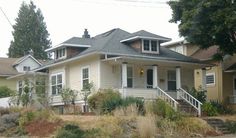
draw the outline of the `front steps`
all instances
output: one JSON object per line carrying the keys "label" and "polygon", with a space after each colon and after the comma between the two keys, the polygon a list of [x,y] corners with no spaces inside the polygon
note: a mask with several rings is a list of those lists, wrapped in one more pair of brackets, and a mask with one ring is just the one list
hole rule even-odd
{"label": "front steps", "polygon": [[205,121],[217,131],[221,132],[223,134],[229,134],[230,132],[226,126],[225,122],[223,120],[215,118],[204,118]]}
{"label": "front steps", "polygon": [[195,108],[188,103],[181,99],[182,100],[175,100],[179,103],[178,106],[178,111],[179,111],[187,115],[194,116],[198,116],[197,111]]}

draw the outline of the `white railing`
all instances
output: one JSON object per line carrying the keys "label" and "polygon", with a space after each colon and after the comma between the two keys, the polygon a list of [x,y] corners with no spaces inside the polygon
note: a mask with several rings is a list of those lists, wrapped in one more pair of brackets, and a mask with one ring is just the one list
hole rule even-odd
{"label": "white railing", "polygon": [[177,111],[177,108],[178,102],[164,91],[160,88],[158,86],[157,89],[157,97],[164,100],[165,101],[169,104],[170,104],[170,106],[174,108],[175,111]]}
{"label": "white railing", "polygon": [[236,95],[231,95],[230,97],[229,95],[229,100],[231,104],[236,104]]}
{"label": "white railing", "polygon": [[187,92],[183,89],[181,88],[177,90],[178,95],[177,93],[177,95],[191,105],[198,111],[198,116],[201,116],[201,107],[202,103]]}

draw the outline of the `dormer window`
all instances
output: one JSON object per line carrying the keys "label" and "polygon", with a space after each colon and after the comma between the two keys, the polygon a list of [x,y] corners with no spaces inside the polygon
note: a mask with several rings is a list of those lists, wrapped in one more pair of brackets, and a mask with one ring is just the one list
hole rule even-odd
{"label": "dormer window", "polygon": [[159,46],[156,40],[148,40],[144,39],[143,41],[142,39],[142,52],[147,53],[159,53],[159,47],[157,46]]}
{"label": "dormer window", "polygon": [[55,54],[57,55],[55,55],[56,59],[66,58],[65,57],[66,54],[64,53],[66,53],[65,50],[66,52],[65,48],[60,49],[56,50]]}

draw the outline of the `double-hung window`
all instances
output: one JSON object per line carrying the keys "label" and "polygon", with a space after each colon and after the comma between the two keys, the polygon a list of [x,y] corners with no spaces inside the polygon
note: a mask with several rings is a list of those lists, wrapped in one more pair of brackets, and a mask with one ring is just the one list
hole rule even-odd
{"label": "double-hung window", "polygon": [[211,85],[215,85],[215,73],[209,73],[207,74],[206,75],[206,83],[208,86]]}
{"label": "double-hung window", "polygon": [[64,58],[65,56],[65,50],[66,52],[65,48],[60,49],[56,50],[56,59]]}
{"label": "double-hung window", "polygon": [[142,52],[153,53],[159,53],[159,46],[157,41],[155,40],[148,40],[144,39],[143,42],[142,48],[143,46],[142,51]]}
{"label": "double-hung window", "polygon": [[57,73],[59,74],[55,74],[51,76],[51,89],[52,95],[56,95],[59,94],[62,88],[62,73]]}
{"label": "double-hung window", "polygon": [[87,67],[83,68],[82,69],[82,89],[87,89],[89,82],[89,68]]}
{"label": "double-hung window", "polygon": [[133,68],[131,67],[127,67],[127,86],[128,88],[132,88],[133,86]]}

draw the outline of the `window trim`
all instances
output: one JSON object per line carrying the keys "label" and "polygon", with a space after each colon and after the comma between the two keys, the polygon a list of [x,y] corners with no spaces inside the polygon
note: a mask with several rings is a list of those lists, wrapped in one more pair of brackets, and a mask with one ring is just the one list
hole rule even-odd
{"label": "window trim", "polygon": [[55,85],[52,85],[52,77],[55,76],[56,76],[56,82],[55,86],[57,86],[58,85],[57,82],[57,76],[60,75],[62,76],[62,83],[61,84],[63,89],[64,83],[64,77],[63,72],[58,72],[60,73],[54,73],[50,75],[50,83],[49,81],[50,85],[50,95],[57,96],[55,95],[59,95],[57,88],[56,90],[56,94],[53,94],[52,91],[52,86],[53,86]]}
{"label": "window trim", "polygon": [[[158,40],[148,39],[142,39],[142,53],[148,53],[159,54],[160,46],[160,44]],[[149,50],[144,50],[144,42],[145,40],[149,41]],[[156,41],[157,47],[157,51],[152,51],[152,41]]]}
{"label": "window trim", "polygon": [[[56,49],[55,52],[55,59],[63,59],[67,57],[67,49],[65,47],[63,48]],[[59,51],[63,51],[63,49],[64,49],[65,53],[64,52],[64,56],[58,57],[58,55]],[[63,53],[62,54],[63,56]]]}
{"label": "window trim", "polygon": [[81,90],[83,90],[83,79],[84,81],[83,76],[83,69],[88,69],[88,81],[90,84],[90,67],[88,66],[84,66],[82,67],[81,68]]}
{"label": "window trim", "polygon": [[[213,72],[211,73],[207,73],[206,76],[206,85],[209,86],[215,86],[216,81],[215,77],[215,73]],[[207,84],[207,76],[210,76],[213,75],[213,81],[215,82]]]}

